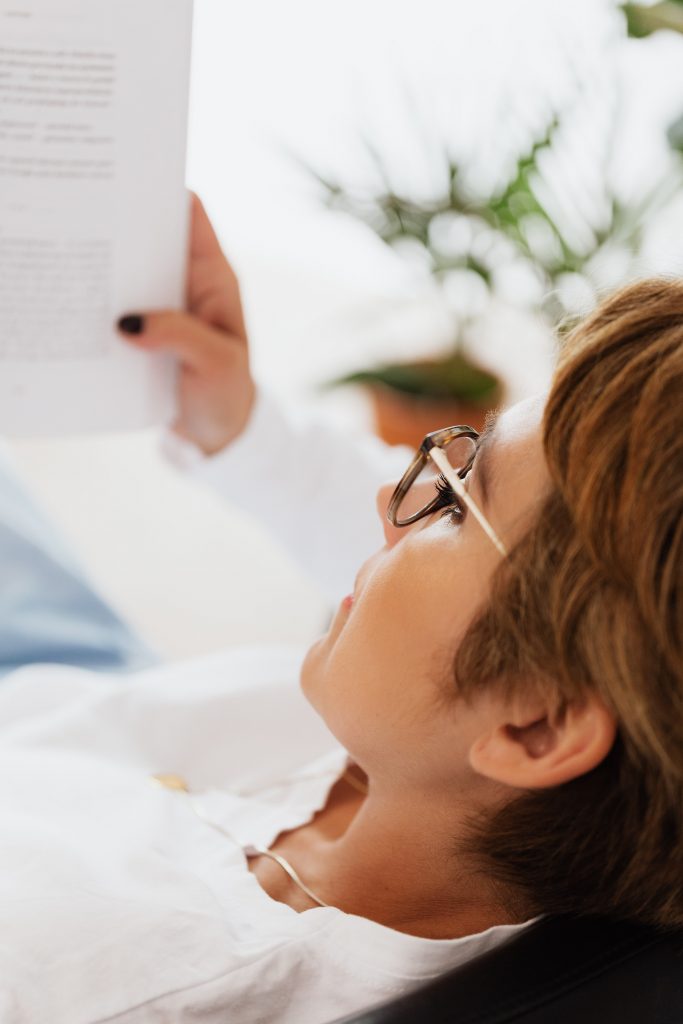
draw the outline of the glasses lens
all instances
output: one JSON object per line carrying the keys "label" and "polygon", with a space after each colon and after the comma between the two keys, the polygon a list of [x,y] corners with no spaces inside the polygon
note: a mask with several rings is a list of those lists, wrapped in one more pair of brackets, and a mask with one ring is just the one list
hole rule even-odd
{"label": "glasses lens", "polygon": [[[398,522],[404,521],[417,514],[425,508],[437,497],[438,493],[436,484],[441,472],[430,458],[401,503],[398,510]],[[460,436],[442,448],[455,472],[459,473],[471,463],[476,449],[476,444],[473,438]]]}

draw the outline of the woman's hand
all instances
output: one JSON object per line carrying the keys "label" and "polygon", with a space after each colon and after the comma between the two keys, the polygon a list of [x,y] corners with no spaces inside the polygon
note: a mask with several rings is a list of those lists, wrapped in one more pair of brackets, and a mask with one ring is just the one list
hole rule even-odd
{"label": "woman's hand", "polygon": [[178,418],[172,427],[176,433],[197,445],[207,455],[215,454],[236,438],[246,426],[255,398],[255,386],[250,372],[248,343],[237,278],[223,253],[200,199],[193,197],[190,257],[186,312],[172,311],[127,315],[117,325],[129,342],[146,351],[167,351],[177,356],[180,362]]}

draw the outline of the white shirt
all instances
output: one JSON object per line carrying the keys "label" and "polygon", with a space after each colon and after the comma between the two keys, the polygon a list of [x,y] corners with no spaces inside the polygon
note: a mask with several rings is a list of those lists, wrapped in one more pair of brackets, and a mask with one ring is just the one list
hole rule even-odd
{"label": "white shirt", "polygon": [[[497,927],[476,936],[448,941],[414,938],[333,908],[312,909],[300,914],[267,896],[248,869],[244,849],[252,844],[269,846],[281,831],[305,824],[322,805],[347,758],[299,693],[296,679],[300,652],[242,650],[190,664],[144,672],[127,681],[64,667],[34,665],[12,674],[0,688],[0,1020],[5,1024],[89,1024],[106,1020],[136,1024],[161,1021],[318,1024],[391,997],[487,949],[518,929]],[[185,777],[202,813],[231,835],[231,839],[197,815],[187,796],[153,785],[151,775],[172,772]]]}
{"label": "white shirt", "polygon": [[[245,851],[251,844],[270,846],[280,832],[306,824],[325,803],[329,790],[343,770],[346,755],[298,691],[298,671],[302,652],[241,650],[195,662],[163,667],[124,679],[61,666],[28,666],[5,679],[0,687],[0,1021],[4,1024],[72,1024],[166,1022],[320,1024],[395,996],[501,942],[519,929],[508,925],[466,938],[438,941],[409,936],[333,908],[315,908],[300,914],[268,897],[248,868]],[[239,458],[253,470],[256,457],[248,459],[248,436],[232,461],[228,453],[200,465],[200,475],[222,474],[238,490]],[[352,571],[339,543],[324,570],[331,588]],[[193,797],[153,785],[152,774],[175,773],[187,779]],[[283,489],[278,522],[291,521]],[[344,535],[361,548],[361,528]]]}

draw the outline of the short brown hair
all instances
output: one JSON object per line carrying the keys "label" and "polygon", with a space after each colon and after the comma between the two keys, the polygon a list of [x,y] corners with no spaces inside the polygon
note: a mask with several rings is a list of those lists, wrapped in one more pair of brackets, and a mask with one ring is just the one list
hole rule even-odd
{"label": "short brown hair", "polygon": [[591,773],[553,789],[527,792],[473,827],[471,845],[497,880],[534,912],[607,914],[668,926],[683,926],[683,283],[652,279],[629,287],[604,302],[567,340],[544,413],[544,449],[552,485],[537,520],[494,577],[491,600],[470,627],[456,657],[457,687],[466,699],[483,686],[498,686],[510,693],[523,686],[553,686],[560,707],[595,690],[617,716],[618,738],[608,757]]}

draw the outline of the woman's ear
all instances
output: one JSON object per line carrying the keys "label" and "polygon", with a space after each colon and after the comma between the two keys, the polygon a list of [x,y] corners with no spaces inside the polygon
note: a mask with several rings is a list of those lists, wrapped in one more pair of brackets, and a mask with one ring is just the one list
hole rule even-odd
{"label": "woman's ear", "polygon": [[616,737],[616,723],[613,715],[597,695],[591,693],[580,702],[569,704],[559,712],[536,701],[533,706],[515,706],[494,702],[486,726],[472,744],[469,753],[470,766],[477,774],[510,787],[530,789],[548,788],[560,785],[589,772],[599,765],[610,751]]}

